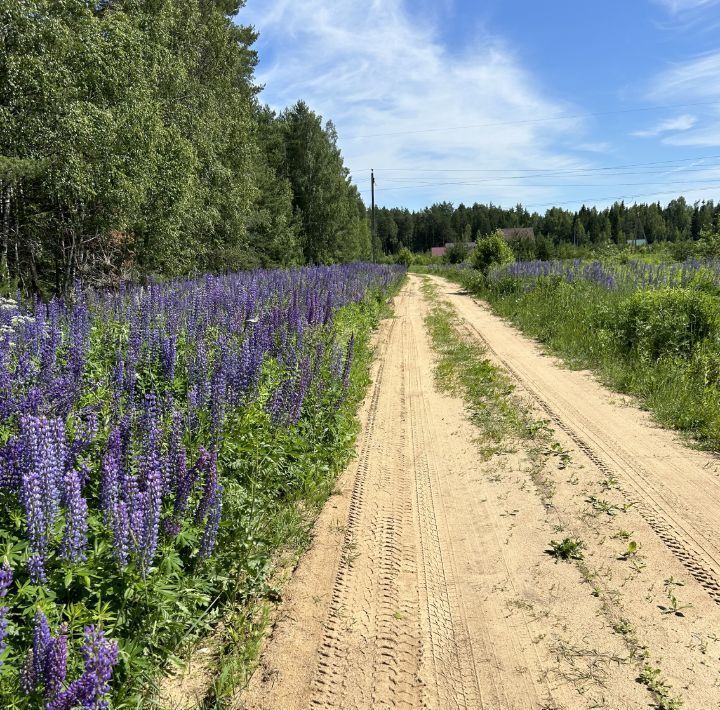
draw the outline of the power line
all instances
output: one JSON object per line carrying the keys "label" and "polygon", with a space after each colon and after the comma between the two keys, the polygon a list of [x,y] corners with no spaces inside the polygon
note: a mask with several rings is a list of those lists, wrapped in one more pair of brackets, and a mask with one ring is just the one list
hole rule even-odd
{"label": "power line", "polygon": [[[637,193],[614,196],[591,197],[587,197],[558,202],[549,202],[521,204],[525,209],[532,208],[553,207],[571,204],[580,204],[585,205],[603,201],[636,200],[639,198],[664,196],[669,195],[678,196],[677,191],[667,191],[665,192]],[[696,188],[693,192],[700,192],[714,190],[720,190],[720,184],[701,188]]]}
{"label": "power line", "polygon": [[[629,194],[617,196],[591,197],[575,200],[571,200],[553,203],[553,206],[568,204],[580,204],[611,200],[615,201],[620,200],[626,200],[647,197],[652,197],[668,195],[673,195],[677,196],[677,191],[669,191],[665,192],[655,192],[640,194]],[[720,190],[720,184],[703,188],[698,188],[694,190],[699,192],[713,190]],[[551,203],[545,202],[543,203],[535,203],[522,206],[526,208],[531,207],[542,207]]]}
{"label": "power line", "polygon": [[[662,161],[657,161],[642,163],[633,163],[610,166],[581,168],[569,168],[566,172],[577,171],[603,171],[637,167],[646,167],[704,160],[720,159],[720,155],[715,155],[688,157]],[[510,171],[515,172],[544,172],[552,170],[561,171],[560,167],[556,169],[548,168],[524,169],[520,168],[492,169],[486,168],[466,169],[446,168],[448,169],[434,168],[379,168],[386,172],[410,172],[414,173],[423,172],[506,172]],[[363,171],[355,170],[350,172],[366,172],[365,168]]]}
{"label": "power line", "polygon": [[[376,188],[377,191],[383,192],[441,186],[470,186],[487,185],[485,181],[481,182],[473,181],[457,181],[453,182],[431,182],[412,185],[408,185],[385,188]],[[699,185],[717,181],[720,176],[715,176],[717,177],[694,181],[682,180],[675,181],[647,182],[615,183],[604,186],[611,187],[629,186],[674,185]],[[524,184],[523,187],[544,188],[550,187],[557,188],[598,187],[604,187],[598,184],[568,183],[555,184],[551,183],[539,183],[537,184]],[[515,187],[515,185],[510,185],[499,182],[493,182],[491,186],[500,188],[505,187]],[[360,191],[365,193],[369,190],[365,189]]]}
{"label": "power line", "polygon": [[[472,179],[472,184],[495,184],[499,181],[556,178],[576,178],[593,177],[593,173],[566,173],[559,172],[555,173],[524,175],[507,175]],[[600,177],[663,175],[670,177],[694,173],[708,172],[711,168],[720,168],[720,164],[709,164],[702,167],[690,167],[679,170],[633,171],[603,173]],[[394,183],[417,184],[426,183],[433,178],[429,176],[406,176],[402,177],[386,177],[384,182]],[[360,179],[357,184],[365,184],[366,180]],[[440,184],[456,184],[455,182],[446,182]],[[465,184],[469,181],[462,181],[457,184]]]}

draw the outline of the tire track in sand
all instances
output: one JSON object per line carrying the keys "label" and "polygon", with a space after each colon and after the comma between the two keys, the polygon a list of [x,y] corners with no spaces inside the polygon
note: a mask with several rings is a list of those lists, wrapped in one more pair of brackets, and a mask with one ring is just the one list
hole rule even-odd
{"label": "tire track in sand", "polygon": [[[618,647],[600,616],[599,604],[582,589],[578,572],[571,566],[558,566],[544,554],[545,541],[552,537],[552,525],[519,459],[504,462],[518,483],[495,484],[474,442],[478,431],[466,418],[464,401],[437,391],[434,386],[434,354],[423,322],[427,307],[414,276],[395,300],[395,316],[379,351],[375,380],[363,410],[364,430],[358,440],[358,457],[347,473],[353,478],[347,497],[342,542],[336,539],[337,553],[318,557],[291,582],[287,596],[292,618],[276,629],[248,690],[240,695],[233,707],[256,710],[423,708],[434,710],[539,710],[543,708],[591,708],[590,694],[582,696],[557,673],[563,668],[549,642],[568,636],[583,644],[587,638],[616,655]],[[636,683],[621,669],[607,668],[605,682],[610,683],[618,697],[629,698],[637,692]],[[322,577],[329,590],[321,618],[308,598],[319,589],[313,576]],[[559,603],[560,598],[575,600],[587,612],[579,625],[572,617],[572,606]],[[311,548],[328,545],[327,534]]]}
{"label": "tire track in sand", "polygon": [[491,312],[488,307],[457,291],[457,287],[442,279],[431,277],[440,286],[444,296],[456,307],[468,326],[502,365],[523,387],[556,425],[564,431],[606,477],[615,477],[619,482],[619,487],[658,536],[716,603],[720,603],[720,483],[715,472],[719,462],[712,455],[689,450],[671,432],[652,426],[647,414],[631,407],[621,407],[608,401],[607,391],[585,373],[560,368],[556,361],[543,355],[537,345]]}

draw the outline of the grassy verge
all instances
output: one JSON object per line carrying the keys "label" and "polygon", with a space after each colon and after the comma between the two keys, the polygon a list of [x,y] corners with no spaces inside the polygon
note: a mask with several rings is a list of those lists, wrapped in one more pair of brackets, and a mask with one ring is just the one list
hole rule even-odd
{"label": "grassy verge", "polygon": [[[637,291],[609,290],[597,284],[580,280],[572,283],[556,278],[526,280],[510,278],[489,282],[475,272],[448,268],[434,272],[461,285],[471,293],[488,301],[497,314],[509,320],[526,334],[543,343],[549,351],[563,358],[568,367],[593,370],[608,387],[637,397],[662,425],[687,433],[703,448],[720,452],[720,331],[714,323],[708,335],[688,343],[674,341],[687,331],[692,335],[692,314],[680,314],[675,331],[672,320],[677,314],[654,304],[658,292],[650,290]],[[668,302],[701,296],[720,317],[720,304],[715,293],[705,293],[700,283],[697,287],[668,289],[661,294]],[[647,301],[649,314],[642,322],[630,323],[634,329],[629,338],[627,331],[629,306],[640,299]],[[651,347],[647,344],[655,333],[660,347]]]}
{"label": "grassy verge", "polygon": [[282,587],[302,554],[310,545],[315,520],[334,487],[337,476],[351,459],[358,430],[357,411],[370,383],[369,373],[373,357],[372,334],[381,319],[390,315],[389,299],[399,290],[399,286],[391,293],[374,293],[359,303],[343,308],[334,318],[334,338],[342,344],[354,335],[354,355],[350,372],[348,394],[335,418],[332,430],[308,431],[281,439],[263,437],[263,430],[240,424],[232,438],[233,446],[225,466],[234,473],[231,489],[238,498],[234,537],[242,541],[232,583],[237,592],[216,620],[206,637],[188,639],[183,656],[190,657],[201,641],[211,657],[203,660],[202,672],[208,679],[202,708],[224,708],[229,698],[248,681],[256,666],[273,608],[281,599]]}
{"label": "grassy verge", "polygon": [[425,280],[422,286],[423,294],[432,304],[425,321],[434,348],[439,356],[435,371],[436,378],[441,388],[466,400],[472,421],[482,430],[486,444],[485,453],[490,455],[509,438],[527,440],[534,436],[536,429],[527,411],[509,396],[515,388],[508,377],[489,361],[477,343],[462,337],[458,330],[458,322],[453,307],[437,298],[437,288],[432,282]]}

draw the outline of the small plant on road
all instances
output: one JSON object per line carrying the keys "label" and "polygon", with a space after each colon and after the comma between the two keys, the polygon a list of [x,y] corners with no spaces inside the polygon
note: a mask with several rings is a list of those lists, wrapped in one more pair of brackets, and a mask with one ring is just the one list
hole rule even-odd
{"label": "small plant on road", "polygon": [[659,605],[660,610],[664,614],[682,617],[684,616],[683,610],[692,607],[692,604],[681,604],[678,600],[675,594],[674,588],[684,586],[684,583],[677,580],[675,580],[672,576],[664,581],[664,586],[668,602],[668,606]]}
{"label": "small plant on road", "polygon": [[620,557],[625,560],[635,556],[637,553],[639,548],[638,543],[634,541],[630,541],[627,546],[626,550],[622,553]]}
{"label": "small plant on road", "polygon": [[583,550],[585,546],[584,542],[579,537],[567,537],[560,541],[553,540],[550,542],[551,552],[556,559],[569,560],[579,560],[583,559]]}
{"label": "small plant on road", "polygon": [[655,706],[660,710],[680,710],[683,705],[683,700],[679,697],[670,697],[671,686],[661,678],[661,669],[648,664],[645,664],[638,678],[639,682],[647,687],[655,695]]}

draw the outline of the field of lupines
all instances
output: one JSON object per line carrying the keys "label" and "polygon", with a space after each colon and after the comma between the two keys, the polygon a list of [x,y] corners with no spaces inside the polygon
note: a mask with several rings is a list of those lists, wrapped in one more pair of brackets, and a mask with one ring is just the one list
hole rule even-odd
{"label": "field of lupines", "polygon": [[539,261],[515,262],[492,270],[490,276],[491,282],[497,282],[505,278],[521,279],[527,285],[538,279],[554,277],[570,282],[587,281],[614,290],[632,290],[649,288],[688,287],[701,278],[707,282],[720,286],[720,259],[707,260],[689,259],[683,262],[669,262],[651,263],[631,258],[624,263],[607,263],[600,260],[586,261],[578,259],[569,261]]}
{"label": "field of lupines", "polygon": [[0,569],[0,700],[4,707],[105,707],[110,697],[118,704],[138,704],[158,666],[184,641],[208,627],[224,602],[236,603],[262,585],[270,556],[285,541],[273,522],[324,488],[349,454],[355,407],[363,386],[366,362],[354,363],[360,350],[367,361],[368,334],[388,295],[403,277],[400,268],[360,264],[281,271],[259,271],[99,292],[76,289],[67,300],[25,303],[6,298],[0,305],[0,547],[4,565]]}
{"label": "field of lupines", "polygon": [[566,359],[571,365],[595,370],[611,387],[638,396],[661,423],[687,432],[704,446],[720,452],[720,260],[651,263],[629,259],[624,263],[616,261],[550,261],[517,262],[492,269],[487,278],[475,270],[447,267],[437,270],[489,301],[495,311]]}

